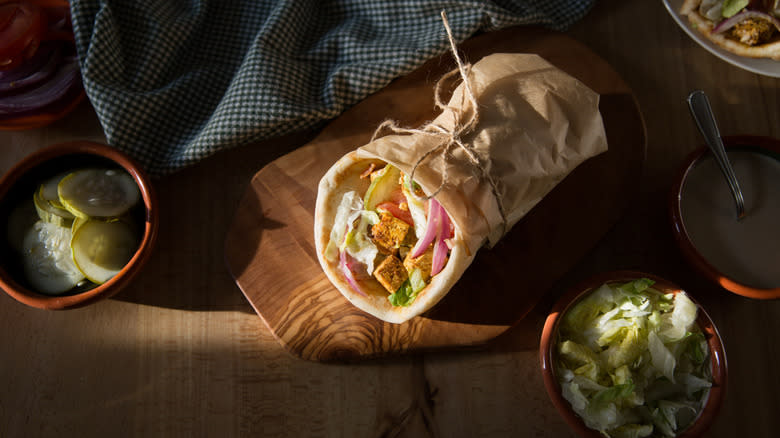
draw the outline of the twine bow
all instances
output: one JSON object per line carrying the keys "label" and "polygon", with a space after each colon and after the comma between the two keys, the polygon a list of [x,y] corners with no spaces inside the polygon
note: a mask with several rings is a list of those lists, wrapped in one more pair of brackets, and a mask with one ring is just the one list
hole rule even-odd
{"label": "twine bow", "polygon": [[[481,178],[489,183],[493,195],[496,201],[502,221],[502,235],[506,232],[507,220],[502,200],[499,194],[496,181],[492,178],[478,153],[471,144],[464,142],[461,138],[472,132],[478,124],[479,120],[478,103],[471,86],[470,76],[471,64],[464,64],[458,54],[457,48],[447,19],[446,12],[442,10],[441,15],[448,38],[453,56],[457,64],[457,68],[447,73],[437,81],[434,92],[435,106],[443,112],[448,111],[453,117],[453,127],[449,129],[438,124],[432,122],[420,128],[407,128],[399,126],[392,120],[386,120],[377,127],[371,141],[379,137],[380,132],[386,130],[402,134],[416,134],[436,137],[440,140],[438,144],[420,156],[412,168],[410,178],[414,181],[414,175],[419,165],[435,154],[443,155],[444,164],[441,183],[434,192],[422,199],[427,200],[435,197],[442,189],[448,178],[448,162],[454,148],[460,148],[465,154],[473,168],[477,171]],[[448,79],[457,74],[461,77],[465,91],[463,96],[471,105],[472,110],[467,118],[464,104],[459,107],[447,105],[441,98],[442,90]]]}

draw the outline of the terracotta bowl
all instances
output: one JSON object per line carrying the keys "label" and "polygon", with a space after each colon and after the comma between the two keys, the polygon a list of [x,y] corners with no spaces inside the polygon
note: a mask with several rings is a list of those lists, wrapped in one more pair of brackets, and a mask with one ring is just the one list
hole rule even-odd
{"label": "terracotta bowl", "polygon": [[[707,147],[702,146],[690,154],[681,167],[670,192],[669,210],[673,234],[684,256],[698,271],[711,281],[736,294],[756,299],[780,299],[780,240],[780,212],[769,213],[780,205],[780,189],[776,186],[780,178],[780,141],[771,138],[752,136],[730,136],[723,139],[745,197],[746,215],[740,222],[736,222],[736,210],[731,199],[721,199],[729,196],[725,180],[720,174],[715,175],[711,184],[707,184],[707,195],[696,195],[697,179],[714,172],[715,162]],[[714,219],[700,219],[695,216],[694,209],[701,209],[705,202],[717,213],[728,207],[729,211],[714,215],[716,218],[734,212],[733,228]],[[705,199],[688,200],[689,196],[696,199],[711,195],[719,188],[722,196]],[[765,164],[777,163],[769,167]]]}
{"label": "terracotta bowl", "polygon": [[[557,354],[554,350],[557,340],[558,327],[563,315],[576,303],[604,283],[621,283],[643,278],[648,278],[656,282],[652,287],[664,293],[676,293],[682,289],[666,280],[651,274],[634,271],[615,271],[594,276],[568,290],[554,305],[545,322],[540,343],[540,353],[541,369],[546,389],[553,403],[569,425],[582,437],[595,438],[604,438],[599,432],[586,426],[584,422],[575,412],[568,401],[562,396],[561,388],[556,375],[555,364]],[[686,291],[699,310],[697,321],[709,345],[712,376],[712,386],[706,402],[697,419],[678,436],[688,438],[701,436],[711,425],[721,406],[727,385],[727,360],[720,336],[713,322],[704,310],[693,298],[690,293]]]}
{"label": "terracotta bowl", "polygon": [[[0,235],[0,287],[13,298],[29,306],[44,309],[66,309],[84,306],[116,294],[138,274],[151,255],[157,237],[159,224],[157,202],[151,183],[140,167],[124,154],[106,145],[83,141],[52,145],[34,152],[15,165],[0,180],[0,211],[4,213],[0,220],[0,227],[3,231]],[[139,187],[141,195],[141,206],[134,209],[133,213],[142,234],[140,244],[131,259],[122,270],[109,280],[90,289],[59,295],[46,295],[34,291],[25,280],[19,260],[18,252],[13,250],[9,228],[9,212],[34,193],[35,187],[47,178],[67,170],[100,165],[123,168],[131,175]]]}

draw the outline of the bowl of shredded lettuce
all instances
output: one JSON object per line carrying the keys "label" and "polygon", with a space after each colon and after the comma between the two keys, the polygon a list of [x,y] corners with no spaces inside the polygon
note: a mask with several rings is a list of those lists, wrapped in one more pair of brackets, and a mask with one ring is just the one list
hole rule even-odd
{"label": "bowl of shredded lettuce", "polygon": [[553,402],[566,420],[581,435],[587,437],[697,437],[708,429],[721,405],[726,386],[727,366],[722,341],[713,322],[697,302],[673,283],[651,274],[631,271],[618,271],[595,276],[574,287],[555,304],[545,323],[540,344],[540,357],[545,386]]}

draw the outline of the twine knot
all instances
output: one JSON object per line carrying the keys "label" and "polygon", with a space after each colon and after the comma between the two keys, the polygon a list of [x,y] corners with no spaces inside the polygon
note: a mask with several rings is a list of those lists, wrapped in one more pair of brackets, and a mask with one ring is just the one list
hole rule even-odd
{"label": "twine knot", "polygon": [[[373,135],[371,141],[379,137],[381,132],[386,130],[401,134],[415,134],[435,137],[439,140],[435,146],[420,156],[413,166],[409,177],[413,180],[417,167],[435,154],[442,155],[444,163],[441,182],[435,191],[422,199],[428,200],[434,197],[441,191],[448,179],[448,163],[452,155],[453,149],[458,148],[463,151],[474,169],[483,180],[488,182],[497,204],[502,221],[502,235],[506,232],[507,220],[503,203],[498,191],[497,183],[488,172],[487,167],[478,153],[471,144],[464,142],[462,138],[474,131],[479,121],[478,103],[472,88],[470,78],[471,64],[463,62],[459,55],[445,11],[441,11],[441,16],[448,38],[453,56],[457,64],[457,68],[447,73],[437,81],[434,92],[435,106],[443,112],[448,112],[452,115],[453,126],[448,128],[432,122],[420,128],[410,128],[402,127],[392,120],[386,120],[378,126]],[[471,105],[471,112],[467,115],[466,106],[462,104],[458,106],[452,106],[445,103],[441,97],[445,85],[448,79],[456,75],[460,75],[464,88],[463,98],[468,100]]]}

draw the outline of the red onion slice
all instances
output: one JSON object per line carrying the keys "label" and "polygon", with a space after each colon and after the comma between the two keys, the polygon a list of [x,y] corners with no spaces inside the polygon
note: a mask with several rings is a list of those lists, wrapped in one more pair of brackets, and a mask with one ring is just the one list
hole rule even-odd
{"label": "red onion slice", "polygon": [[353,273],[349,266],[350,264],[348,260],[349,256],[346,251],[342,250],[339,257],[339,268],[342,272],[350,286],[357,292],[363,296],[367,296],[360,286],[355,278]]}
{"label": "red onion slice", "polygon": [[26,88],[40,83],[50,78],[55,72],[62,60],[62,55],[60,45],[42,44],[35,54],[32,58],[16,68],[10,70],[0,71],[0,97],[9,93],[16,93]]}
{"label": "red onion slice", "polygon": [[712,33],[715,34],[722,33],[730,29],[743,20],[750,18],[761,18],[770,21],[780,32],[780,20],[769,14],[760,11],[752,10],[744,10],[739,13],[727,19],[720,22],[712,29]]}
{"label": "red onion slice", "polygon": [[433,256],[432,259],[431,276],[437,275],[443,268],[445,264],[447,258],[448,248],[445,240],[442,235],[444,233],[440,233],[436,240],[434,244]]}
{"label": "red onion slice", "polygon": [[0,116],[6,116],[26,113],[38,110],[56,102],[66,96],[71,89],[80,85],[80,72],[78,62],[72,61],[66,63],[48,80],[36,87],[28,89],[23,92],[3,97],[0,101]]}
{"label": "red onion slice", "polygon": [[426,229],[422,238],[417,243],[411,252],[411,257],[414,258],[418,257],[424,253],[439,233],[439,230],[441,226],[441,213],[440,204],[435,199],[431,198],[428,202],[428,215]]}
{"label": "red onion slice", "polygon": [[449,239],[453,236],[454,232],[453,224],[445,209],[437,202],[441,224],[436,239],[432,261],[431,276],[438,274],[444,267],[450,245]]}

